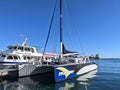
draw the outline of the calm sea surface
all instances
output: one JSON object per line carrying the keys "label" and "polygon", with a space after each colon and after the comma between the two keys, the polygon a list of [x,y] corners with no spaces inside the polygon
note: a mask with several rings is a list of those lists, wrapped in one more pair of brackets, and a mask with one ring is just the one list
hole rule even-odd
{"label": "calm sea surface", "polygon": [[91,72],[85,75],[81,76],[80,77],[69,80],[66,82],[56,83],[58,84],[52,83],[53,81],[48,76],[44,75],[37,76],[31,77],[20,78],[17,80],[7,81],[5,80],[0,83],[0,90],[120,90],[120,60],[115,59],[113,60],[99,60],[95,61],[98,65],[98,70],[96,71]]}

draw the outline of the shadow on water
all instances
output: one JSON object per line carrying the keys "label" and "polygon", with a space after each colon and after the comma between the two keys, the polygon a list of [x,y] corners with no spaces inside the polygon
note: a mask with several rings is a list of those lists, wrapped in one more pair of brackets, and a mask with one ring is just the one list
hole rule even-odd
{"label": "shadow on water", "polygon": [[20,78],[17,80],[5,80],[0,83],[0,90],[79,90],[77,89],[82,90],[87,90],[88,85],[89,87],[90,81],[90,80],[94,78],[95,76],[96,78],[96,75],[97,71],[95,71],[97,70],[93,71],[87,74],[80,76],[81,77],[71,79],[64,82],[54,83],[53,82],[53,78],[51,73],[47,74],[44,74],[36,76],[28,77]]}

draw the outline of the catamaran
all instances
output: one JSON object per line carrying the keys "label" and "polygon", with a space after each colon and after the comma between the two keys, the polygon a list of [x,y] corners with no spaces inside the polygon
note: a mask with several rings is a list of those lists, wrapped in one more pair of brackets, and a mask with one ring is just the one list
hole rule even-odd
{"label": "catamaran", "polygon": [[[58,82],[73,78],[74,77],[78,77],[76,76],[82,75],[97,69],[97,64],[95,63],[90,62],[89,58],[87,57],[79,57],[78,53],[77,52],[73,52],[66,49],[63,42],[62,27],[62,0],[59,0],[61,2],[59,2],[60,4],[60,54],[58,58],[52,60],[52,62],[53,64],[47,66],[47,68],[49,68],[53,74],[54,80],[56,82]],[[50,31],[49,30],[48,37],[49,38]],[[48,40],[47,38],[46,43]],[[57,1],[59,1],[57,0],[55,0]],[[46,46],[45,47],[46,49]]]}

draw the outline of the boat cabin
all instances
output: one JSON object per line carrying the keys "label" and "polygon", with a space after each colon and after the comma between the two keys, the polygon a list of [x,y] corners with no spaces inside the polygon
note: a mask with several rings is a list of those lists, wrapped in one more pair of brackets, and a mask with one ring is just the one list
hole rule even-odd
{"label": "boat cabin", "polygon": [[37,53],[37,49],[34,47],[26,46],[18,45],[14,45],[12,46],[8,46],[8,48],[7,52],[14,53],[26,53],[24,52],[31,53]]}
{"label": "boat cabin", "polygon": [[6,61],[4,60],[11,61],[20,61],[21,59],[18,55],[12,54],[2,54],[1,52],[0,57],[0,61]]}
{"label": "boat cabin", "polygon": [[2,64],[9,63],[10,64],[15,63],[13,64],[22,63],[20,64],[24,63],[28,63],[39,62],[40,58],[41,57],[35,56],[27,56],[20,54],[16,55],[18,54],[11,54],[1,53],[0,56],[0,63]]}

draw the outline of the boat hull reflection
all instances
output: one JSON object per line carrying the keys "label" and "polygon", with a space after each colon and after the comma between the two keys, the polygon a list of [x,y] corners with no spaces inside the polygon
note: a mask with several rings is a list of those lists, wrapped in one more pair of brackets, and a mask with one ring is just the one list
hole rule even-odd
{"label": "boat hull reflection", "polygon": [[79,78],[74,78],[66,81],[57,83],[53,83],[53,79],[52,75],[53,77],[52,73],[39,75],[37,76],[33,76],[29,77],[19,78],[19,79],[15,81],[11,80],[13,81],[2,81],[0,85],[0,90],[9,90],[7,89],[12,90],[44,90],[42,89],[47,90],[70,90],[68,89],[77,90],[87,90],[88,84],[89,86],[91,82],[90,81],[98,75],[96,75],[97,71],[97,70],[90,72],[84,75],[77,77]]}

